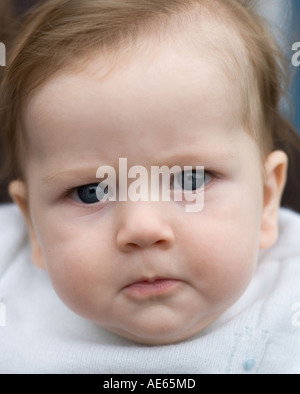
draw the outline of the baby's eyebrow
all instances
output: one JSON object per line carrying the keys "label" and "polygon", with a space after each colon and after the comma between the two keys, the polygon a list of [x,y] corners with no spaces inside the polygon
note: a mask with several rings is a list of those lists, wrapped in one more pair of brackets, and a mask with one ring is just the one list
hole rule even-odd
{"label": "baby's eyebrow", "polygon": [[[235,157],[234,153],[225,149],[218,149],[216,148],[213,154],[203,154],[202,152],[198,154],[193,153],[185,154],[172,152],[171,154],[167,154],[160,158],[159,163],[153,163],[152,166],[159,165],[159,166],[169,164],[170,169],[173,165],[178,165],[182,167],[185,165],[189,166],[193,163],[193,165],[213,165],[219,162],[227,161]],[[88,183],[94,182],[98,179],[97,174],[98,167],[105,166],[105,164],[98,165],[81,168],[77,168],[59,171],[49,175],[44,176],[41,180],[43,184],[50,185],[68,182],[77,180]],[[118,174],[119,164],[114,168]],[[136,165],[140,165],[138,162]]]}
{"label": "baby's eyebrow", "polygon": [[71,179],[93,178],[96,179],[96,175],[97,169],[99,167],[89,167],[87,168],[82,168],[67,170],[57,172],[46,176],[42,178],[42,183],[48,184],[49,185],[53,184],[67,181]]}
{"label": "baby's eyebrow", "polygon": [[191,165],[192,162],[196,165],[208,165],[212,164],[219,162],[224,162],[235,158],[235,152],[230,149],[227,149],[223,147],[215,147],[213,151],[208,151],[199,149],[198,153],[192,152],[187,153],[185,152],[170,152],[163,154],[160,161],[162,164],[169,163],[174,163],[178,165]]}

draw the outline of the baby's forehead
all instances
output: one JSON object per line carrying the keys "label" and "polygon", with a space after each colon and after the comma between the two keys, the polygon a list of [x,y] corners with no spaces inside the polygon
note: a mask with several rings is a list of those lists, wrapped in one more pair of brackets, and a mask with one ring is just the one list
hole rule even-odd
{"label": "baby's forehead", "polygon": [[[121,40],[114,45],[108,48],[104,47],[101,49],[103,60],[101,68],[109,72],[115,68],[119,69],[126,66],[128,60],[130,61],[144,58],[147,63],[158,61],[163,67],[162,56],[171,49],[187,59],[191,59],[191,64],[195,64],[196,59],[202,60],[204,58],[210,61],[212,65],[219,65],[229,78],[236,80],[237,72],[246,71],[249,64],[248,48],[240,33],[238,28],[233,22],[228,19],[221,19],[219,13],[208,12],[203,9],[196,12],[191,10],[181,14],[174,15],[169,19],[167,23],[157,23],[140,30],[139,34],[126,40]],[[83,64],[78,61],[73,61],[66,66],[73,68],[77,63],[81,67],[92,65],[83,52],[82,60]],[[174,68],[178,60],[177,55],[174,61]],[[97,52],[94,57],[92,52],[90,59],[97,57]],[[99,68],[94,70],[98,72]]]}
{"label": "baby's forehead", "polygon": [[[114,67],[108,67],[107,58],[98,53],[86,63],[85,67],[79,71],[67,69],[53,77],[31,97],[26,106],[25,117],[26,130],[29,135],[30,147],[41,158],[49,155],[54,157],[58,146],[68,149],[74,149],[76,133],[81,134],[82,130],[92,140],[99,144],[98,138],[99,130],[108,130],[121,145],[125,146],[136,128],[143,128],[143,143],[149,137],[149,145],[155,137],[161,148],[161,142],[154,130],[181,130],[182,134],[189,128],[216,129],[222,129],[224,122],[234,124],[234,119],[237,119],[238,87],[226,75],[218,59],[211,56],[203,41],[203,49],[200,54],[191,50],[177,41],[175,46],[166,41],[158,46],[149,45],[120,63],[116,57]],[[170,143],[166,138],[164,149],[168,149]],[[195,125],[195,107],[199,122]],[[184,142],[178,137],[178,142]]]}
{"label": "baby's forehead", "polygon": [[[242,63],[246,63],[243,44],[238,34],[224,23],[219,23],[216,18],[208,16],[197,18],[193,17],[192,23],[188,24],[184,21],[175,24],[167,31],[150,35],[139,36],[130,49],[126,44],[114,50],[104,49],[73,59],[34,92],[24,105],[24,129],[31,147],[43,154],[40,145],[45,145],[40,130],[47,130],[49,124],[59,130],[65,121],[67,131],[69,114],[74,113],[73,119],[78,116],[82,122],[81,109],[90,101],[91,114],[86,121],[90,122],[97,111],[92,109],[101,103],[101,95],[105,106],[109,102],[119,103],[119,112],[125,100],[128,102],[141,99],[150,109],[153,104],[166,105],[166,111],[169,112],[168,104],[159,99],[163,95],[168,100],[173,100],[175,109],[177,97],[186,95],[188,103],[192,94],[204,113],[209,113],[216,117],[222,118],[223,112],[228,111],[236,124],[240,121],[242,110],[242,79],[238,74]],[[185,122],[189,121],[190,113],[186,111]],[[107,108],[112,115],[117,108]],[[115,97],[115,100],[104,100],[110,97]],[[47,151],[50,146],[47,141]],[[181,27],[176,31],[175,26]],[[178,112],[183,109],[178,107]]]}
{"label": "baby's forehead", "polygon": [[[67,84],[72,84],[72,80],[78,78],[87,82],[92,79],[104,84],[107,79],[123,80],[131,73],[144,73],[144,85],[152,82],[153,75],[158,71],[165,74],[165,79],[161,82],[170,83],[170,70],[178,72],[171,75],[176,77],[174,83],[192,86],[200,80],[206,80],[213,84],[213,78],[206,79],[207,73],[214,74],[217,81],[223,85],[224,89],[229,88],[231,92],[237,88],[242,88],[238,83],[246,78],[241,75],[241,71],[246,70],[248,61],[247,51],[243,42],[236,30],[209,15],[205,17],[193,18],[192,23],[186,25],[186,21],[179,23],[180,30],[175,28],[179,24],[175,23],[165,32],[137,36],[136,41],[132,43],[130,48],[125,44],[112,49],[103,48],[97,51],[84,54],[76,59],[72,59],[41,85],[29,99],[42,92],[47,94],[57,89],[63,80]],[[204,63],[208,66],[203,68]],[[212,84],[211,89],[215,88]]]}
{"label": "baby's forehead", "polygon": [[29,99],[25,108],[36,114],[37,122],[42,110],[51,116],[53,112],[50,108],[61,102],[61,111],[64,112],[63,98],[67,98],[71,105],[75,95],[77,104],[80,100],[93,100],[93,93],[105,96],[115,96],[116,100],[120,102],[119,91],[125,92],[127,99],[131,94],[144,98],[150,90],[152,95],[167,93],[173,98],[186,92],[193,94],[202,106],[209,105],[212,98],[217,110],[222,111],[222,100],[230,100],[234,97],[232,104],[236,103],[236,98],[239,93],[239,87],[236,77],[237,73],[233,60],[230,67],[227,53],[227,60],[221,55],[219,51],[211,46],[209,41],[204,38],[196,43],[189,39],[180,36],[178,40],[173,37],[167,41],[157,42],[153,40],[143,41],[143,46],[127,54],[98,52],[77,62],[74,61],[63,69],[55,74],[34,92]]}

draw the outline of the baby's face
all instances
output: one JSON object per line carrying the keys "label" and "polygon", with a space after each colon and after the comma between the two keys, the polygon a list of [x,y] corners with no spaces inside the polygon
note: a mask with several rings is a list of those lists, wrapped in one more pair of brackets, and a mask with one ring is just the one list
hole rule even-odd
{"label": "baby's face", "polygon": [[[101,77],[102,61],[96,57],[84,72],[62,74],[51,79],[28,101],[25,113],[25,123],[31,146],[26,171],[35,263],[47,268],[54,287],[64,303],[77,313],[127,338],[147,344],[164,344],[182,340],[195,335],[213,322],[239,298],[248,286],[256,267],[260,242],[263,199],[262,165],[258,146],[242,128],[238,121],[238,87],[227,79],[215,60],[173,50],[169,46],[151,56],[137,56],[105,77]],[[100,166],[109,165],[118,170],[119,158],[127,158],[129,168],[135,165],[144,166],[151,174],[151,166],[204,166],[206,173],[204,192],[204,207],[201,212],[187,213],[183,203],[175,201],[97,201],[89,190],[95,191],[94,183],[100,183],[95,174]]]}

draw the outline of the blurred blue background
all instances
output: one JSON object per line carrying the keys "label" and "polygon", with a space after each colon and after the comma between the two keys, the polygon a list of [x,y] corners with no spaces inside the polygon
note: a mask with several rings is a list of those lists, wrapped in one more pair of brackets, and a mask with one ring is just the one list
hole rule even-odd
{"label": "blurred blue background", "polygon": [[[296,77],[295,78],[291,91],[293,99],[295,115],[294,118],[294,123],[299,132],[300,132],[300,65],[297,69]],[[295,11],[295,21],[294,21],[297,31],[296,35],[298,43],[299,41],[300,43],[300,0],[292,0],[294,9]]]}
{"label": "blurred blue background", "polygon": [[[292,45],[296,42],[300,42],[300,0],[259,0],[257,4],[258,9],[274,29],[274,36],[276,37],[279,44],[286,53],[287,56],[291,59],[296,52],[292,51]],[[282,103],[284,112],[293,122],[300,134],[300,66],[298,67],[293,66],[291,61],[290,65],[291,73],[293,78],[289,97],[287,102],[283,101]],[[290,104],[293,106],[292,111],[289,111],[289,107],[285,106]]]}

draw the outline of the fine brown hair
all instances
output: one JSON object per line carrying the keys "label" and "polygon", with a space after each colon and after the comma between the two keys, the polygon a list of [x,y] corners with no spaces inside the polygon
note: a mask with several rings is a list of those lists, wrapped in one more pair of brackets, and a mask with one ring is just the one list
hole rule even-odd
{"label": "fine brown hair", "polygon": [[[14,8],[11,0],[2,0],[0,3],[0,42],[4,44],[7,51],[9,49],[16,34],[17,28],[17,22]],[[1,177],[1,169],[0,172],[0,203],[9,201],[9,197],[7,187],[7,183],[5,179],[6,171],[5,174],[2,170],[2,180]],[[3,144],[3,142],[0,137],[0,170],[4,164],[5,160],[7,161],[8,157],[4,155],[5,150]],[[5,66],[0,66],[0,80],[2,80],[5,70]],[[0,124],[0,135],[1,133],[1,122]],[[0,98],[1,96],[1,89],[0,91]]]}

